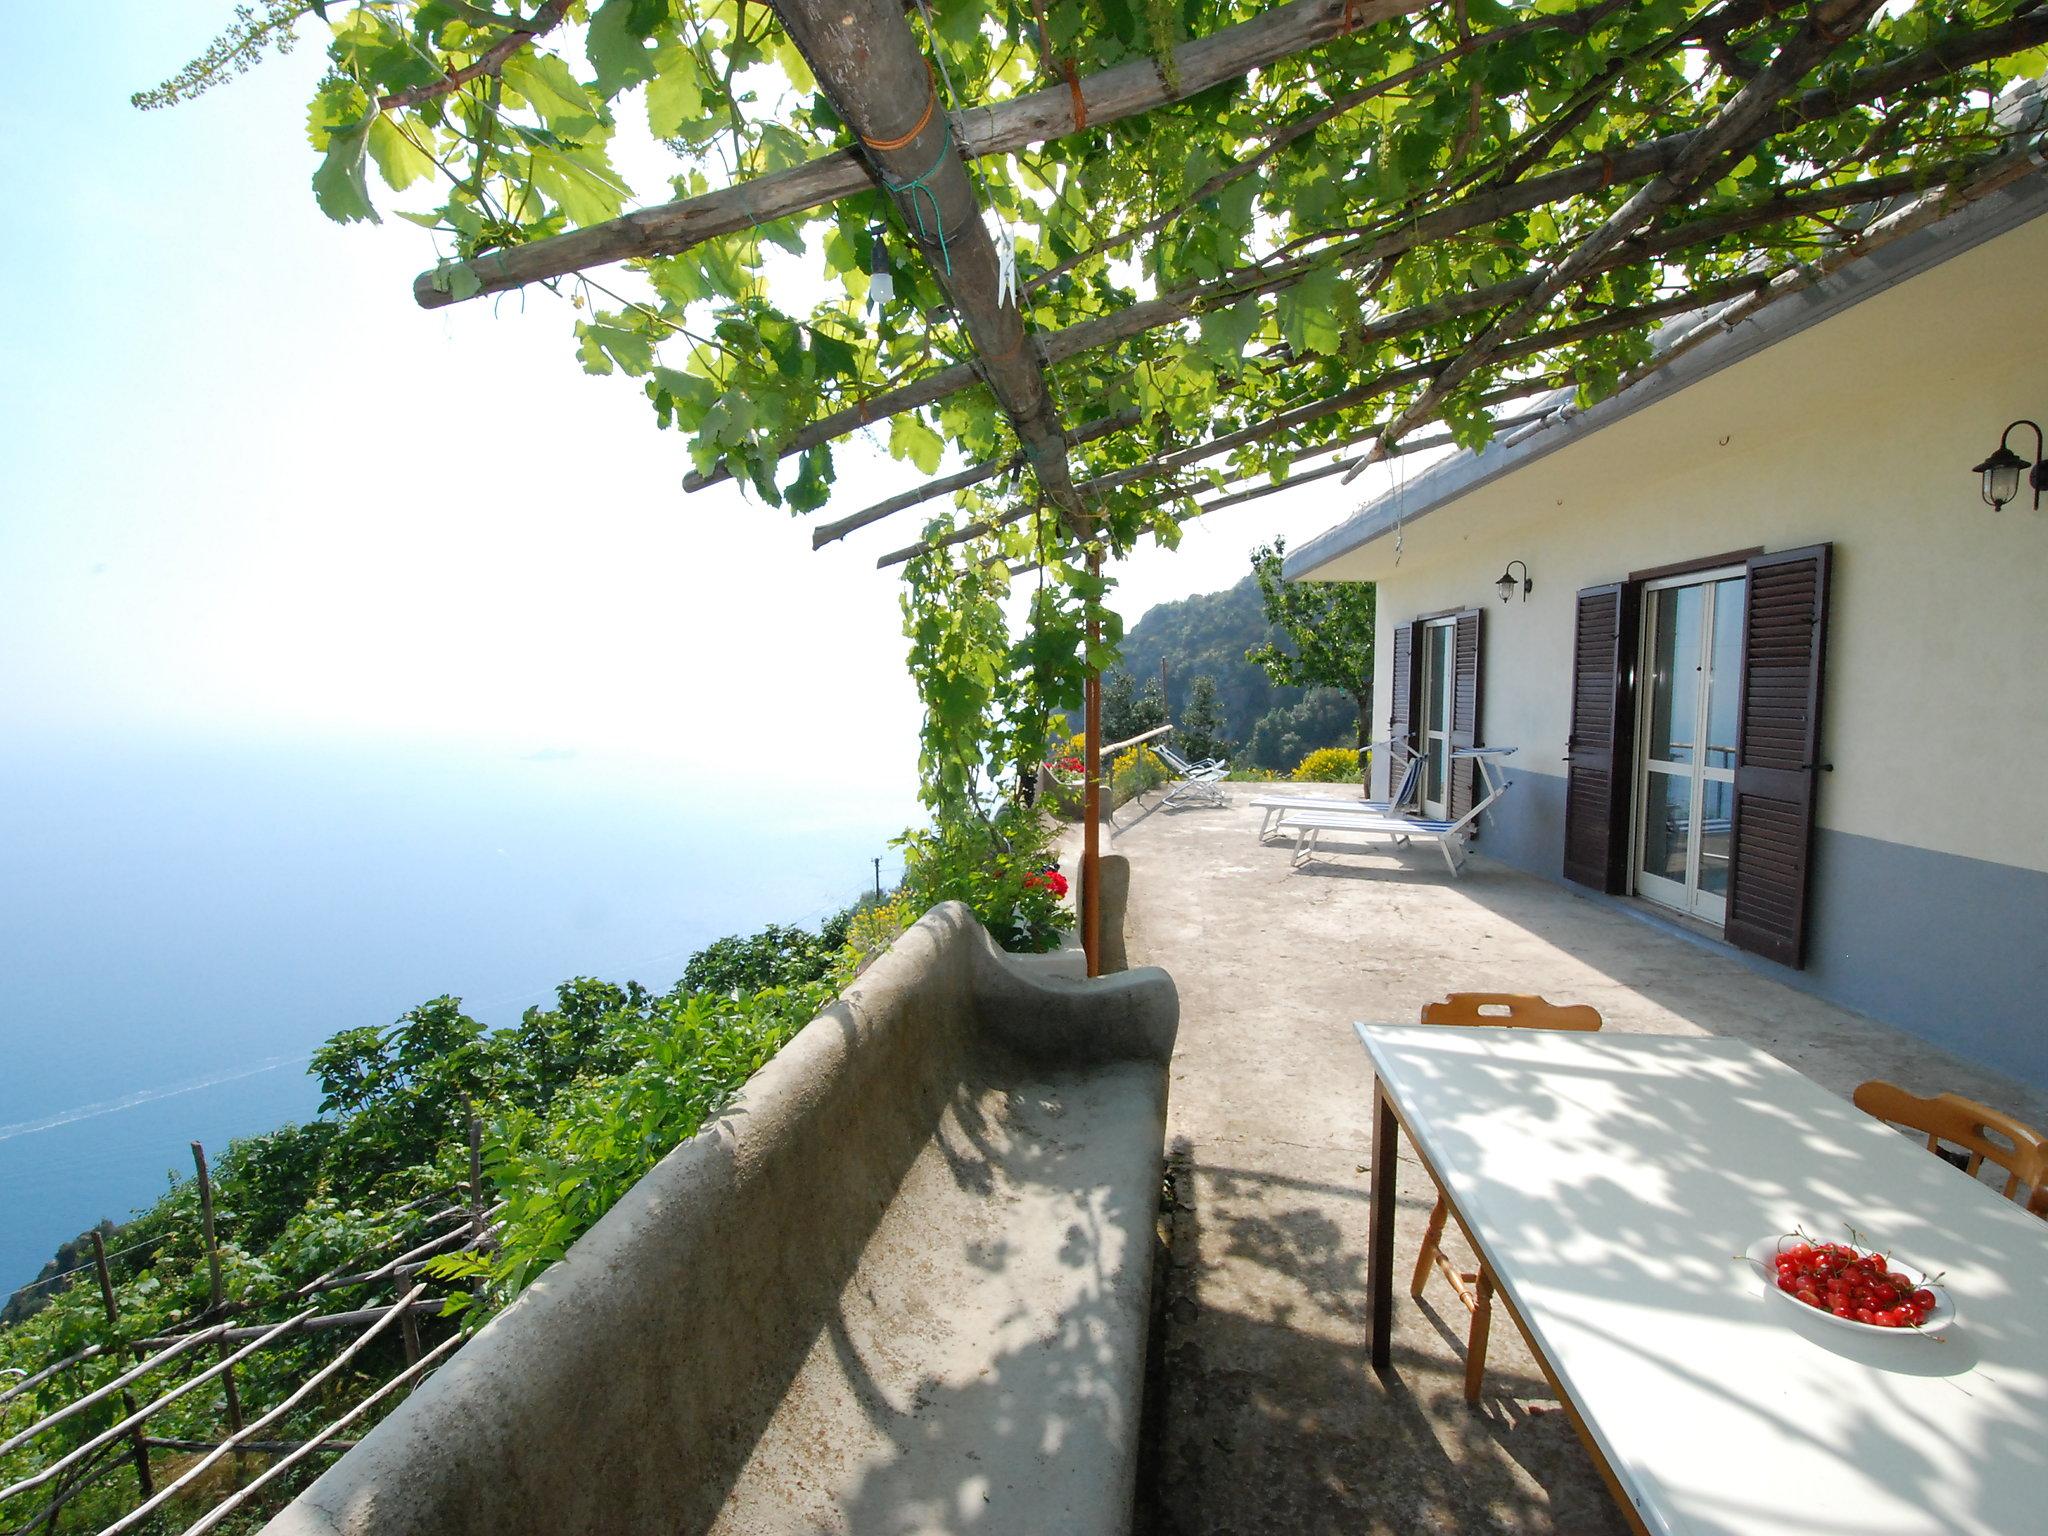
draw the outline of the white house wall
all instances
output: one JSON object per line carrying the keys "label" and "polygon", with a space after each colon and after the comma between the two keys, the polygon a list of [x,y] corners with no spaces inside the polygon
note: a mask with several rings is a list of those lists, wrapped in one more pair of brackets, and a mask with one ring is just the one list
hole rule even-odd
{"label": "white house wall", "polygon": [[[2040,1081],[2048,1080],[2048,1019],[2037,1008],[2048,989],[2048,519],[2024,498],[1994,515],[1969,472],[2013,418],[2048,419],[2048,332],[2038,318],[2048,290],[2048,218],[2041,218],[1872,298],[1665,400],[1480,488],[1319,569],[1316,576],[1380,581],[1377,714],[1385,722],[1392,625],[1420,614],[1475,605],[1484,610],[1481,734],[1486,744],[1518,746],[1512,792],[1481,845],[1547,875],[1559,874],[1575,593],[1647,569],[1757,545],[1775,551],[1825,541],[1835,546],[1824,698],[1817,851],[1810,973],[1799,980]],[[1535,592],[1502,605],[1493,584],[1508,559],[1526,560]]]}

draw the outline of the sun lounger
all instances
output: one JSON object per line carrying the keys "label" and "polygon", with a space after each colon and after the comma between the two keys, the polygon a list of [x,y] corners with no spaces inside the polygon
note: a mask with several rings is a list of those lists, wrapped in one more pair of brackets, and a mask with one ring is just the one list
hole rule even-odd
{"label": "sun lounger", "polygon": [[[1271,794],[1253,798],[1249,805],[1265,812],[1258,839],[1263,843],[1270,839],[1276,821],[1288,811],[1329,809],[1384,817],[1403,815],[1413,798],[1420,759],[1410,756],[1388,800],[1324,796]],[[1396,744],[1386,743],[1392,750],[1405,750]]]}
{"label": "sun lounger", "polygon": [[1295,833],[1294,865],[1301,868],[1316,855],[1320,834],[1327,831],[1386,838],[1403,847],[1418,842],[1432,843],[1440,849],[1453,876],[1459,875],[1470,833],[1480,816],[1504,794],[1510,782],[1494,780],[1492,768],[1514,748],[1468,748],[1452,751],[1451,760],[1472,759],[1488,792],[1456,820],[1374,814],[1357,810],[1320,808],[1282,813],[1278,829]]}

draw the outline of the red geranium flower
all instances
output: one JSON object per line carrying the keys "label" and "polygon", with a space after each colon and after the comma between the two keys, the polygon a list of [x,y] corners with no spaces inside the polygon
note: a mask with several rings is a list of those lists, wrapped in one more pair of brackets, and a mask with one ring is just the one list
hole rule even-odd
{"label": "red geranium flower", "polygon": [[1028,888],[1037,888],[1046,890],[1056,898],[1064,897],[1068,893],[1069,885],[1067,880],[1055,867],[1026,875],[1022,883]]}

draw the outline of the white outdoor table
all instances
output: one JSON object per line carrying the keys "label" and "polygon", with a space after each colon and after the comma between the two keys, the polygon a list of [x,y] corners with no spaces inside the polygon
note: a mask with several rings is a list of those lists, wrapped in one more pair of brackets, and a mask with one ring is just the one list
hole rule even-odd
{"label": "white outdoor table", "polygon": [[[1374,1367],[1390,1368],[1397,1129],[1406,1128],[1627,1514],[1643,1530],[1662,1533],[1820,1533],[2036,1536],[2048,1531],[2048,1225],[1759,1050],[1728,1040],[1483,1028],[1356,1025],[1377,1072],[1369,1273]],[[1946,1336],[1868,1340],[1777,1304],[1741,1253],[1757,1239],[1801,1227],[1821,1238],[1845,1237],[1844,1222],[1903,1260],[1944,1275],[1960,1315]]]}

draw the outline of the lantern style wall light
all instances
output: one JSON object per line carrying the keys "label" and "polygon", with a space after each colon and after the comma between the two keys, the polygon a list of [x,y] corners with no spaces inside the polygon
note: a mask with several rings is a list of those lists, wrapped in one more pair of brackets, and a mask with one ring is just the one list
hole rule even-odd
{"label": "lantern style wall light", "polygon": [[[2048,461],[2044,461],[2042,429],[2036,422],[2023,419],[2008,425],[1996,451],[1972,469],[1981,477],[1981,495],[1984,502],[1997,511],[2018,495],[2024,477],[2033,494],[2033,507],[2039,511],[2043,491],[2048,489]],[[2011,449],[2009,440],[2013,432],[2022,427],[2031,429],[2035,437],[2035,456],[2032,464]]]}
{"label": "lantern style wall light", "polygon": [[1522,575],[1519,584],[1524,603],[1528,600],[1528,595],[1533,589],[1533,582],[1529,579],[1527,564],[1519,559],[1510,562],[1496,583],[1501,601],[1506,604],[1511,598],[1517,586],[1517,581],[1513,573],[1516,567],[1521,567]]}

